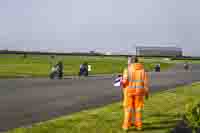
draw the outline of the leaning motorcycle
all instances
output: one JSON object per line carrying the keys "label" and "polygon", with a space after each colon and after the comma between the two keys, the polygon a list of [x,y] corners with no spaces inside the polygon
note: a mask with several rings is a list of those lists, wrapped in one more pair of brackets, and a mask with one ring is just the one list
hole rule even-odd
{"label": "leaning motorcycle", "polygon": [[54,68],[53,66],[49,75],[49,78],[52,79],[58,79],[59,77],[58,67],[56,66],[54,66]]}

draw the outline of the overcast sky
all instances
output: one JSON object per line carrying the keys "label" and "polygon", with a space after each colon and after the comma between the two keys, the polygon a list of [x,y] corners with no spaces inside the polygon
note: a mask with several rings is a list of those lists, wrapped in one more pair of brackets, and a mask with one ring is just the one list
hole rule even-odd
{"label": "overcast sky", "polygon": [[66,52],[75,51],[87,51],[91,50],[121,52],[134,51],[134,45],[157,46],[172,46],[176,45],[183,48],[186,55],[196,55],[200,56],[200,7],[199,9],[200,1],[196,0],[0,0],[0,49],[25,50],[50,50]]}

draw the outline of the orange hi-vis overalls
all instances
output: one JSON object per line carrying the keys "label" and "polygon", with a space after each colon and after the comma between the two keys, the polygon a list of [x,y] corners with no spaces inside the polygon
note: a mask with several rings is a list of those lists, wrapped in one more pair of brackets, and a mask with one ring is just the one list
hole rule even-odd
{"label": "orange hi-vis overalls", "polygon": [[124,98],[123,104],[124,108],[124,120],[122,128],[126,130],[127,129],[132,126],[132,116],[134,113],[134,124],[137,130],[142,128],[142,112],[144,104],[144,96],[147,95],[148,95],[149,91],[149,85],[148,87],[149,81],[147,72],[145,72],[143,65],[140,63],[133,63],[135,64],[130,64],[127,69],[124,70],[123,75],[122,83],[124,90],[123,88]]}

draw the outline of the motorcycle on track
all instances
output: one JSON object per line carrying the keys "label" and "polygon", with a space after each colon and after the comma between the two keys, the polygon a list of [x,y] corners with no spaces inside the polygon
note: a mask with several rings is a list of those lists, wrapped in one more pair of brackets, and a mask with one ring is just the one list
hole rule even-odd
{"label": "motorcycle on track", "polygon": [[59,67],[56,65],[55,64],[52,68],[50,73],[49,76],[50,79],[58,79],[59,77]]}

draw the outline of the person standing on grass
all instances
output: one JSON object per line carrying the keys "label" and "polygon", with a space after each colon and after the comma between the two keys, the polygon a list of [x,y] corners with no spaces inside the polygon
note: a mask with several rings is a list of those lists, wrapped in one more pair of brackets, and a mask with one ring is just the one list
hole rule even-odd
{"label": "person standing on grass", "polygon": [[148,74],[149,73],[145,72],[143,64],[139,63],[138,58],[136,57],[132,57],[128,59],[128,68],[124,69],[123,75],[121,83],[123,87],[124,99],[123,98],[124,116],[124,121],[122,127],[126,132],[133,124],[132,121],[132,116],[134,113],[134,125],[137,131],[138,130],[142,130],[143,123],[142,122],[142,112],[144,104],[144,96],[147,100],[148,99],[149,93],[149,79]]}
{"label": "person standing on grass", "polygon": [[155,67],[155,72],[160,72],[160,64],[157,64]]}

